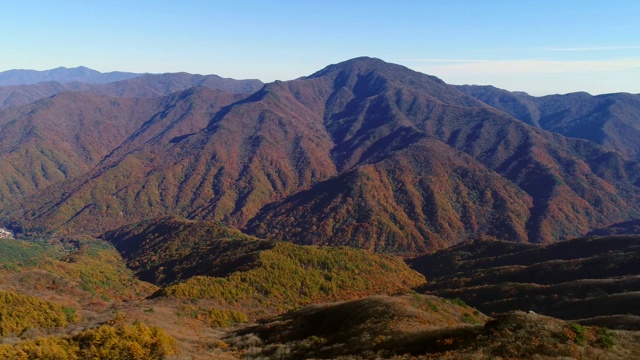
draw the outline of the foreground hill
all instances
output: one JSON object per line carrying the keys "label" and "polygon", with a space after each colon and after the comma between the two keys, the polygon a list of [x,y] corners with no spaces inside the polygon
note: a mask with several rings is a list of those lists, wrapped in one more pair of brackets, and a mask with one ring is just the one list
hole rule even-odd
{"label": "foreground hill", "polygon": [[264,238],[273,237],[304,244],[348,244],[374,250],[416,255],[485,234],[521,242],[548,242],[570,238],[595,228],[638,217],[639,205],[640,165],[618,153],[588,141],[568,138],[530,126],[432,77],[376,59],[358,58],[328,67],[306,78],[269,84],[251,96],[220,109],[202,130],[175,137],[154,137],[149,134],[159,128],[141,127],[90,172],[33,196],[6,210],[4,216],[26,226],[51,230],[100,232],[143,219],[175,214],[194,219],[220,221]]}
{"label": "foreground hill", "polygon": [[406,265],[400,258],[390,255],[375,254],[362,250],[343,247],[328,247],[322,248],[256,239],[214,223],[189,221],[177,218],[164,218],[135,224],[106,233],[102,237],[114,244],[123,255],[128,265],[141,277],[158,285],[168,285],[159,290],[155,297],[180,299],[203,300],[208,306],[241,308],[267,312],[280,311],[319,301],[352,299],[361,296],[376,294],[391,294],[408,290],[424,283],[424,278]]}
{"label": "foreground hill", "polygon": [[586,327],[535,314],[513,313],[501,315],[489,321],[479,312],[462,304],[435,297],[418,295],[413,296],[405,295],[394,297],[374,297],[343,303],[310,306],[301,310],[262,322],[256,326],[249,326],[234,332],[223,340],[230,345],[240,349],[243,358],[278,358],[282,359],[325,358],[369,359],[374,358],[425,359],[485,359],[489,358],[604,359],[634,358],[640,355],[637,333],[605,330],[593,327]]}
{"label": "foreground hill", "polygon": [[[410,289],[424,284],[424,277],[412,270],[399,258],[351,248],[302,246],[253,238],[211,222],[198,222],[172,217],[132,224],[105,234],[123,254],[123,259],[113,246],[99,239],[84,237],[0,239],[0,306],[0,351],[0,357],[8,359],[67,358],[163,359],[318,358],[491,358],[523,358],[527,357],[593,359],[638,358],[639,332],[612,330],[570,323],[540,315],[521,312],[502,314],[491,319],[460,300],[418,294]],[[572,254],[571,248],[555,251],[573,258],[607,250],[609,242],[586,243],[580,254]],[[514,257],[546,259],[545,252],[524,253],[539,246],[509,243]],[[480,250],[490,264],[499,247],[494,241]],[[148,275],[160,288],[133,278],[133,274]],[[631,243],[609,239],[618,248],[632,247]],[[617,262],[608,270],[625,268],[622,262]],[[134,273],[125,267],[125,263],[136,269]]]}
{"label": "foreground hill", "polygon": [[540,97],[535,97],[519,92],[511,92],[490,86],[458,86],[460,90],[531,125],[569,137],[586,139],[609,147],[621,153],[636,159],[640,159],[640,122],[638,115],[640,111],[640,95],[621,93],[592,96],[586,93],[574,93],[563,95],[552,95]]}
{"label": "foreground hill", "polygon": [[245,351],[248,358],[272,358],[291,359],[314,358],[334,358],[347,355],[363,358],[388,357],[411,352],[406,346],[422,334],[445,329],[464,331],[470,329],[471,325],[484,323],[488,318],[472,308],[432,296],[406,294],[395,296],[374,296],[346,302],[312,305],[297,311],[262,321],[260,324],[246,327],[232,333],[223,340]]}
{"label": "foreground hill", "polygon": [[[238,356],[231,349],[221,354],[220,347],[232,326],[236,330],[255,317],[276,314],[318,301],[354,299],[366,295],[406,292],[424,282],[424,278],[407,267],[401,259],[387,255],[376,255],[361,250],[342,248],[316,248],[256,239],[213,223],[197,222],[176,218],[166,218],[134,224],[104,235],[116,244],[125,257],[121,258],[114,248],[104,241],[85,237],[14,239],[0,239],[0,357],[4,359],[72,358],[161,359],[182,358],[203,359]],[[176,274],[177,282],[158,291],[155,286],[135,279],[124,263],[144,270],[146,264],[173,266],[169,274]],[[450,314],[422,318],[449,319],[454,323],[485,318],[469,309]],[[443,301],[443,309],[457,309],[457,305]],[[166,278],[159,278],[158,285],[167,284]],[[191,275],[199,275],[189,279],[187,272],[194,269]],[[152,299],[148,297],[154,290],[157,295]],[[433,303],[439,306],[441,300],[434,299]]]}
{"label": "foreground hill", "polygon": [[513,310],[530,310],[565,319],[581,319],[585,322],[632,328],[638,328],[640,318],[637,303],[640,298],[640,270],[636,265],[640,259],[640,238],[636,235],[578,239],[544,246],[528,244],[516,244],[492,240],[479,240],[458,245],[446,250],[423,256],[409,261],[410,265],[430,280],[424,289],[430,293],[448,297],[457,297],[485,312],[503,312]]}

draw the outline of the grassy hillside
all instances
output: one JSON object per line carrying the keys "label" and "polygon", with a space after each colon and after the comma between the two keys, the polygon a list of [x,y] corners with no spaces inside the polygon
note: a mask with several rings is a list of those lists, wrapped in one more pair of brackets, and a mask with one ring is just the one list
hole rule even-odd
{"label": "grassy hillside", "polygon": [[13,239],[0,239],[0,267],[7,269],[18,266],[23,266],[30,262],[34,264],[36,260],[47,252],[48,247],[38,242],[17,241]]}
{"label": "grassy hillside", "polygon": [[104,241],[88,237],[75,236],[66,238],[2,239],[0,243],[0,326],[0,359],[163,359],[174,351],[174,339],[159,328],[126,321],[117,309],[127,307],[135,312],[145,297],[155,290],[155,286],[136,280],[114,247]]}
{"label": "grassy hillside", "polygon": [[60,239],[0,240],[0,284],[0,289],[9,289],[45,298],[54,298],[64,303],[77,306],[91,304],[99,306],[140,298],[154,291],[154,286],[135,279],[132,272],[126,267],[121,257],[111,245],[101,240],[88,237],[70,237]]}

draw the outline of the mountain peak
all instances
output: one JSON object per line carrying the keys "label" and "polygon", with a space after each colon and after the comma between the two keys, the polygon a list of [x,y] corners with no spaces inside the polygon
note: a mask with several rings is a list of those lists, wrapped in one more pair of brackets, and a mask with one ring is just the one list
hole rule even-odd
{"label": "mountain peak", "polygon": [[359,72],[357,73],[367,72],[375,70],[394,69],[398,70],[401,68],[408,71],[413,71],[400,65],[388,63],[378,58],[366,57],[358,57],[338,63],[329,65],[323,69],[309,76],[309,78],[321,77],[322,76],[334,72],[339,72],[343,71],[350,72]]}

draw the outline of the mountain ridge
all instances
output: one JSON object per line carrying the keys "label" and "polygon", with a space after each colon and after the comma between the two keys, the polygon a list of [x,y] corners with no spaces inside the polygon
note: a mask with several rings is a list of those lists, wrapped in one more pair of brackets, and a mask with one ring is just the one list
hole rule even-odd
{"label": "mountain ridge", "polygon": [[[592,229],[639,217],[640,164],[617,152],[586,140],[568,138],[527,124],[431,76],[373,58],[357,58],[329,66],[309,76],[290,81],[269,83],[252,95],[223,107],[213,114],[204,128],[175,137],[145,135],[148,129],[141,128],[88,173],[58,189],[35,195],[11,210],[18,221],[66,231],[77,229],[99,232],[150,217],[175,214],[191,218],[217,221],[267,237],[282,237],[294,242],[321,244],[346,244],[407,254],[422,253],[487,233],[515,241],[550,242],[578,236]],[[323,209],[319,199],[343,199],[351,204],[350,214],[323,214],[308,209]],[[292,220],[287,207],[296,203],[299,219]],[[320,188],[327,180],[341,186]],[[484,193],[479,184],[492,190]]]}
{"label": "mountain ridge", "polygon": [[119,97],[142,97],[147,98],[164,96],[196,86],[219,90],[235,94],[252,93],[260,89],[264,84],[258,80],[237,80],[229,78],[223,78],[217,75],[197,75],[185,73],[167,73],[165,74],[141,74],[137,77],[105,83],[89,83],[76,81],[65,83],[50,81],[27,85],[0,86],[0,109],[23,105],[67,91],[77,91]]}
{"label": "mountain ridge", "polygon": [[40,70],[17,69],[9,70],[0,72],[0,86],[15,85],[25,85],[34,84],[47,81],[55,81],[63,83],[74,82],[101,83],[105,83],[134,78],[143,74],[116,71],[104,73],[82,66],[72,68],[60,67],[52,69],[39,71]]}

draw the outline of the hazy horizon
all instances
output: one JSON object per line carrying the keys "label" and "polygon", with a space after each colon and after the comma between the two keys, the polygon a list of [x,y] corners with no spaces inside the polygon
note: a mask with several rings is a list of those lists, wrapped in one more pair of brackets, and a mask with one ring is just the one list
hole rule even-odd
{"label": "hazy horizon", "polygon": [[84,66],[103,72],[119,71],[142,73],[182,72],[217,75],[236,79],[289,80],[308,75],[328,65],[360,56],[372,56],[441,78],[447,83],[488,85],[538,95],[584,91],[594,94],[617,92],[640,93],[640,26],[636,19],[640,3],[627,0],[613,3],[568,0],[525,3],[503,1],[473,2],[466,1],[424,2],[401,1],[387,4],[372,4],[363,1],[314,3],[287,1],[262,2],[254,1],[193,1],[157,4],[150,1],[94,3],[67,1],[62,4],[38,1],[5,4],[2,21],[3,56],[0,60],[0,70],[25,69],[46,70],[55,68]]}

